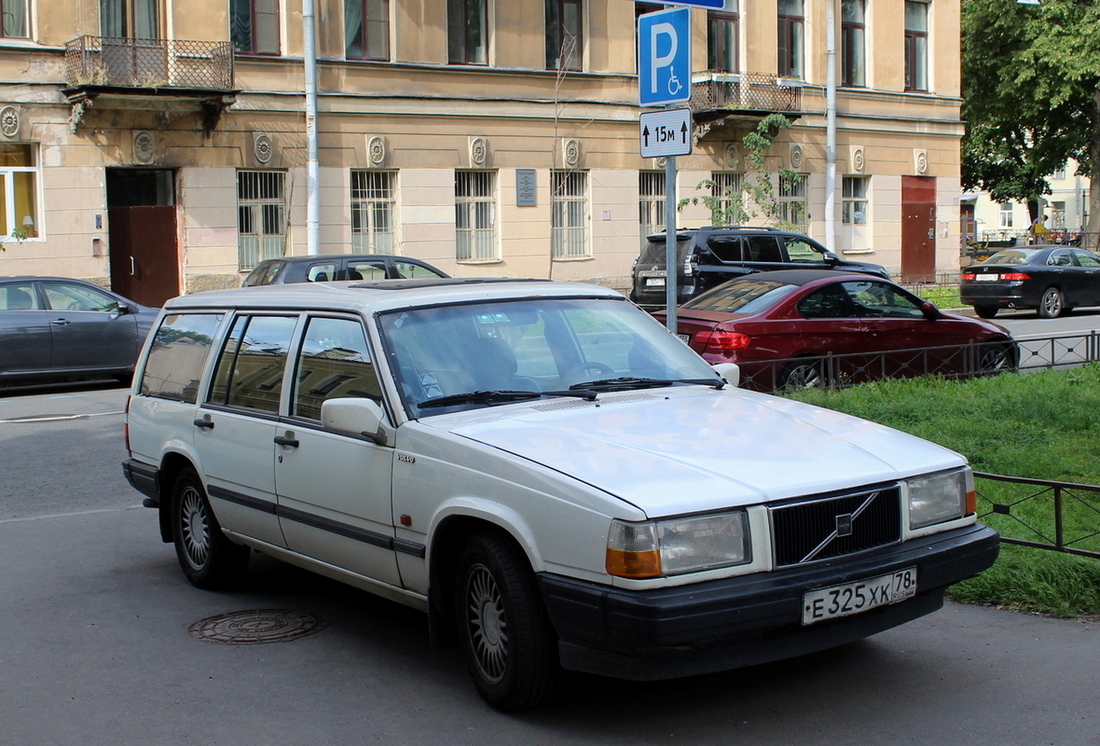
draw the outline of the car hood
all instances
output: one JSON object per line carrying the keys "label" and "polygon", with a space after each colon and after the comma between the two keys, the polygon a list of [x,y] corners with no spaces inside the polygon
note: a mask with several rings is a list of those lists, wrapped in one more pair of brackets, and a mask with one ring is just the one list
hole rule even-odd
{"label": "car hood", "polygon": [[877,483],[963,465],[965,459],[950,450],[875,423],[777,397],[737,389],[678,388],[602,394],[596,402],[560,399],[424,418],[420,423],[503,451],[572,477],[626,501],[651,516],[714,510]]}

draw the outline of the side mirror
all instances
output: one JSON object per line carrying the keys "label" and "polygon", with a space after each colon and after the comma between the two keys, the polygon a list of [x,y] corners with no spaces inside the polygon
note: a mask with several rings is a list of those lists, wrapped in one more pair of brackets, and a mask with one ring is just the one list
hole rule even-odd
{"label": "side mirror", "polygon": [[384,413],[380,405],[371,399],[354,397],[325,400],[321,406],[321,423],[327,429],[366,437],[379,445],[387,445],[387,429],[384,423]]}
{"label": "side mirror", "polygon": [[740,379],[740,370],[738,365],[733,363],[719,363],[712,366],[717,373],[733,388],[738,387]]}
{"label": "side mirror", "polygon": [[830,265],[834,265],[840,261],[837,255],[831,252],[827,251],[824,254],[824,260],[826,264]]}
{"label": "side mirror", "polygon": [[921,304],[920,309],[923,315],[927,320],[932,321],[942,318],[942,314],[933,302],[927,301]]}

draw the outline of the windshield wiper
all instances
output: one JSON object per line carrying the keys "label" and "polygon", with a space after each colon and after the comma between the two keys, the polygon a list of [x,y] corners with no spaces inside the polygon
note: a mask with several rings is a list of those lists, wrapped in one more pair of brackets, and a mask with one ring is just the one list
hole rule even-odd
{"label": "windshield wiper", "polygon": [[597,396],[595,391],[571,388],[567,391],[492,390],[483,390],[460,393],[429,399],[416,405],[421,409],[425,408],[442,407],[464,404],[478,403],[491,404],[555,396],[576,397],[588,400],[594,400]]}
{"label": "windshield wiper", "polygon": [[626,376],[615,378],[608,378],[578,383],[569,386],[571,390],[599,387],[618,388],[641,388],[670,386],[677,383],[682,384],[703,385],[712,387],[716,389],[722,389],[726,384],[725,380],[718,378],[659,379],[643,377]]}

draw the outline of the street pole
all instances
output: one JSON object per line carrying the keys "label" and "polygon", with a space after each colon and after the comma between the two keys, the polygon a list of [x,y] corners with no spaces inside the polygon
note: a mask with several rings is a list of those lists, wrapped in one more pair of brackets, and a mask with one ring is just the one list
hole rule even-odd
{"label": "street pole", "polygon": [[676,236],[676,185],[677,171],[676,156],[667,156],[665,165],[666,195],[665,213],[666,231],[666,283],[666,327],[675,334],[677,328],[678,274],[678,256]]}
{"label": "street pole", "polygon": [[318,107],[317,84],[316,47],[314,20],[314,0],[303,0],[303,45],[305,88],[305,101],[307,156],[307,214],[306,219],[307,255],[316,255],[320,253],[319,238],[319,173],[317,115]]}
{"label": "street pole", "polygon": [[825,247],[831,252],[836,252],[835,224],[836,168],[837,164],[836,141],[837,137],[836,108],[836,39],[835,0],[826,0],[827,12],[827,35],[826,52],[827,56],[826,97],[826,170],[825,195]]}

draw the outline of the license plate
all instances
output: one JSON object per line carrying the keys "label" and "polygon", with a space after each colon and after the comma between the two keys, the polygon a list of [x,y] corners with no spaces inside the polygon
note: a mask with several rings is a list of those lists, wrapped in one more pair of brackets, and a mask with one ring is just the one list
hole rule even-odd
{"label": "license plate", "polygon": [[826,620],[850,615],[902,601],[915,595],[917,590],[917,568],[911,567],[888,574],[855,582],[804,592],[803,597],[802,625],[807,625]]}
{"label": "license plate", "polygon": [[661,277],[651,277],[649,278],[645,278],[645,283],[646,287],[665,287],[665,278]]}
{"label": "license plate", "polygon": [[999,280],[999,274],[994,273],[992,274],[979,274],[975,276],[975,281],[982,282],[991,282]]}
{"label": "license plate", "polygon": [[691,335],[681,333],[677,333],[676,336],[686,343],[690,343],[691,339]]}

